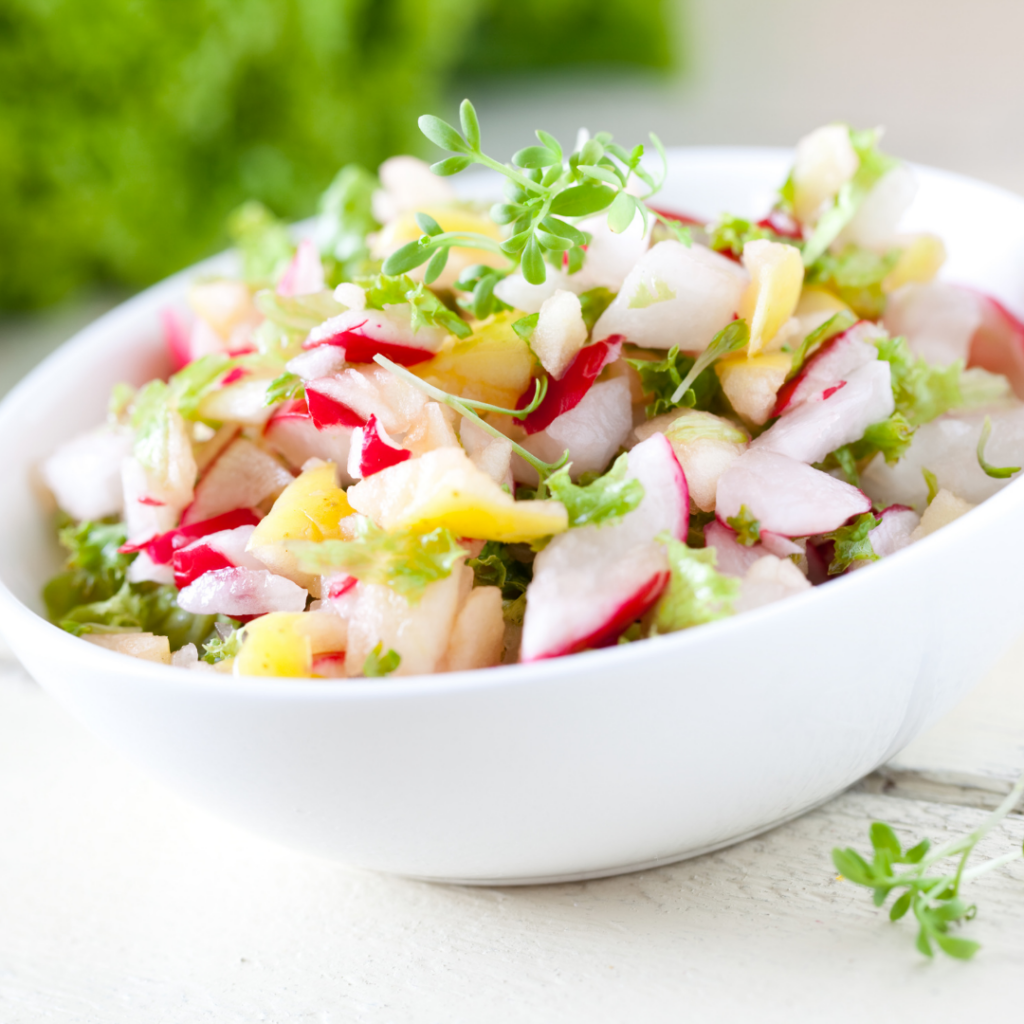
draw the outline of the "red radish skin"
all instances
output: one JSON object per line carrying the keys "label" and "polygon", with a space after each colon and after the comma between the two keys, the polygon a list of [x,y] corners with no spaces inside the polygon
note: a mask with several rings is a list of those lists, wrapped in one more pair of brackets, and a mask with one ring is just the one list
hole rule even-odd
{"label": "red radish skin", "polygon": [[173,372],[179,371],[191,361],[189,333],[180,316],[174,309],[166,308],[161,311],[160,315],[164,332],[165,342],[171,361]]}
{"label": "red radish skin", "polygon": [[317,428],[310,414],[305,400],[292,400],[281,405],[264,428],[264,437],[267,445],[284,456],[291,465],[298,469],[309,459],[314,457],[333,462],[343,473],[349,456],[353,427],[339,425]]}
{"label": "red radish skin", "polygon": [[1024,324],[998,300],[974,289],[964,288],[978,297],[982,319],[970,343],[968,365],[1007,376],[1017,398],[1024,398]]}
{"label": "red radish skin", "polygon": [[827,341],[805,361],[798,374],[779,389],[775,406],[771,415],[775,417],[785,414],[804,402],[817,396],[819,392],[838,385],[853,372],[867,363],[877,359],[877,352],[867,339],[878,335],[878,329],[869,321],[859,321],[844,332]]}
{"label": "red radish skin", "polygon": [[312,672],[313,676],[325,678],[342,678],[346,676],[345,666],[346,652],[340,651],[314,655],[312,662]]}
{"label": "red radish skin", "polygon": [[279,295],[288,297],[315,293],[324,290],[325,284],[322,262],[316,247],[309,239],[300,242],[292,259],[281,278],[276,289]]}
{"label": "red radish skin", "polygon": [[173,556],[173,562],[175,585],[182,589],[207,572],[234,567],[233,563],[220,552],[207,545],[194,545],[184,549],[176,551]]}
{"label": "red radish skin", "polygon": [[165,502],[151,497],[145,496],[137,499],[139,504],[154,507],[163,507],[167,504]]}
{"label": "red radish skin", "polygon": [[327,589],[327,598],[332,601],[340,598],[354,589],[358,582],[357,578],[352,576],[345,576],[341,578],[336,577],[331,580]]}
{"label": "red radish skin", "polygon": [[[528,415],[523,422],[527,434],[534,434],[544,430],[557,418],[577,406],[595,382],[605,366],[619,358],[622,346],[622,336],[612,336],[604,340],[584,347],[576,356],[559,381],[549,378],[548,389],[540,406]],[[522,409],[529,405],[535,390],[532,380],[531,385],[517,403],[517,408]]]}
{"label": "red radish skin", "polygon": [[360,417],[356,412],[312,385],[307,385],[306,390],[306,397],[305,404],[315,426],[321,430],[328,427],[340,426],[352,428],[365,426],[367,422]]}
{"label": "red radish skin", "polygon": [[[376,310],[364,312],[349,311],[327,321],[312,331],[302,346],[307,350],[329,344],[344,349],[346,362],[360,364],[372,363],[374,356],[380,354],[401,365],[410,366],[432,358],[443,342],[444,332],[425,328],[415,333],[407,323]],[[423,338],[424,346],[412,343],[417,337]]]}
{"label": "red radish skin", "polygon": [[126,544],[119,549],[121,553],[132,553],[144,549],[154,563],[162,565],[171,564],[175,551],[192,543],[196,540],[214,533],[249,525],[256,526],[262,517],[254,509],[240,508],[207,520],[180,527],[137,544]]}
{"label": "red radish skin", "polygon": [[411,458],[412,452],[396,444],[384,432],[375,415],[371,415],[365,427],[357,428],[353,435],[352,448],[353,453],[350,457],[350,474],[355,477],[358,469],[358,475],[363,478],[368,477]]}
{"label": "red radish skin", "polygon": [[224,376],[218,383],[218,387],[227,387],[241,380],[250,374],[250,371],[242,367],[235,367]]}

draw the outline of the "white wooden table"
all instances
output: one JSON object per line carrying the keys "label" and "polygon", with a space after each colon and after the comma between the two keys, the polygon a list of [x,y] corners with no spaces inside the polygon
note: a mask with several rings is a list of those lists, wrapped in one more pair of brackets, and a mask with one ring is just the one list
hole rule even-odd
{"label": "white wooden table", "polygon": [[[865,847],[868,823],[880,817],[910,837],[968,831],[1024,762],[1024,641],[958,710],[868,782],[796,822],[718,853],[641,874],[584,883],[528,888],[448,887],[380,876],[302,857],[250,837],[176,800],[100,744],[29,680],[6,651],[0,651],[0,1017],[2,1024],[232,1024],[236,1022],[432,1022],[458,1024],[517,1022],[771,1022],[1019,1020],[1024,951],[1024,867],[1019,863],[973,883],[968,894],[981,909],[969,932],[985,946],[974,962],[925,961],[913,949],[911,924],[891,925],[863,891],[837,878],[828,854],[833,845]],[[1016,815],[980,852],[1005,853],[1024,838],[1024,819]]]}

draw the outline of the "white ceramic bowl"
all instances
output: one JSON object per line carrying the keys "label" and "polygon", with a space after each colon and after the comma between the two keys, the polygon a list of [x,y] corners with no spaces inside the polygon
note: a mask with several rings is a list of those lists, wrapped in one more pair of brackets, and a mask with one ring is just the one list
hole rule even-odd
{"label": "white ceramic bowl", "polygon": [[[59,554],[30,483],[32,467],[61,441],[102,419],[110,386],[121,379],[140,382],[165,369],[157,310],[181,299],[189,278],[218,264],[212,261],[154,287],[89,326],[29,376],[0,406],[0,437],[7,438],[7,481],[0,513],[0,627],[31,674],[88,726],[178,792],[237,823],[291,847],[365,867],[434,879],[510,883],[599,876],[681,859],[767,829],[824,801],[885,761],[968,691],[1006,649],[1024,622],[1024,546],[1016,542],[1024,515],[1024,486],[1015,482],[963,519],[876,566],[753,613],[660,639],[533,665],[411,679],[348,682],[244,679],[198,674],[129,659],[75,639],[40,618],[39,588],[57,566]],[[993,187],[924,169],[911,224],[943,233],[951,253],[947,277],[986,288],[1018,312],[1024,311],[1024,201]],[[664,206],[710,216],[763,211],[790,158],[780,150],[707,149],[674,151]]]}

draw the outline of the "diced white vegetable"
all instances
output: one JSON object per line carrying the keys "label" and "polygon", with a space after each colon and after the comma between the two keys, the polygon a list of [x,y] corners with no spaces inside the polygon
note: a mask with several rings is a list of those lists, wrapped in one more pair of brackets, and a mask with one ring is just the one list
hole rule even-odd
{"label": "diced white vegetable", "polygon": [[976,506],[964,500],[946,489],[940,489],[922,516],[919,524],[910,535],[910,542],[915,542],[933,533],[959,518]]}
{"label": "diced white vegetable", "polygon": [[132,432],[126,429],[103,427],[77,437],[59,447],[41,466],[42,479],[53,493],[59,507],[77,520],[95,520],[120,513],[123,507],[122,460],[131,454]]}
{"label": "diced white vegetable", "polygon": [[765,554],[750,566],[743,578],[740,596],[734,606],[736,612],[748,611],[783,599],[811,588],[811,584],[791,560],[783,559],[771,554]]}
{"label": "diced white vegetable", "polygon": [[883,321],[884,326],[892,336],[904,335],[911,350],[931,363],[944,367],[957,360],[967,363],[973,336],[982,323],[982,310],[978,296],[967,290],[941,281],[925,284],[908,284],[896,290],[889,298]]}
{"label": "diced white vegetable", "polygon": [[835,243],[837,250],[852,244],[879,251],[884,251],[890,248],[895,238],[900,220],[912,203],[917,191],[917,180],[910,168],[903,164],[899,164],[883,176],[875,185],[861,203],[853,217]]}
{"label": "diced white vegetable", "polygon": [[581,304],[578,296],[569,291],[557,290],[540,308],[537,325],[530,340],[531,347],[546,371],[557,380],[561,378],[587,340],[588,331],[582,315]]}
{"label": "diced white vegetable", "polygon": [[137,658],[162,664],[171,664],[171,655],[168,637],[139,632],[137,633],[88,633],[83,635],[83,639],[96,646]]}
{"label": "diced white vegetable", "polygon": [[203,615],[222,614],[234,617],[260,615],[275,611],[300,612],[306,608],[307,591],[291,581],[264,570],[254,570],[246,568],[228,568],[207,572],[179,592],[177,600],[179,607],[186,611]]}
{"label": "diced white vegetable", "polygon": [[848,126],[840,124],[831,124],[817,129],[798,141],[793,172],[794,200],[794,213],[801,223],[813,226],[825,207],[830,204],[842,186],[854,176],[859,167],[859,159],[851,142]]}

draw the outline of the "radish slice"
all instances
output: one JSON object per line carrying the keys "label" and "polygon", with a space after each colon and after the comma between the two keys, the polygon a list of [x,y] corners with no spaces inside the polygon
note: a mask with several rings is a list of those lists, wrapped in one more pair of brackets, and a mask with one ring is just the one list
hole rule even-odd
{"label": "radish slice", "polygon": [[715,549],[717,557],[716,567],[719,572],[732,576],[743,577],[751,566],[768,552],[760,543],[749,546],[742,545],[736,539],[736,533],[732,529],[716,520],[706,525],[704,533],[706,547]]}
{"label": "radish slice", "polygon": [[184,510],[181,525],[185,526],[210,519],[236,509],[257,507],[265,500],[277,494],[292,481],[293,477],[274,457],[247,440],[241,438],[232,442],[210,466],[195,489],[195,500]]}
{"label": "radish slice", "polygon": [[306,350],[286,363],[286,370],[298,376],[304,381],[312,381],[319,378],[331,376],[344,370],[346,363],[344,350],[326,345],[317,348]]}
{"label": "radish slice", "polygon": [[293,401],[281,404],[264,430],[264,439],[268,447],[282,455],[295,469],[300,469],[310,458],[318,458],[335,463],[343,477],[341,482],[345,487],[352,481],[344,477],[354,428],[343,426],[331,426],[317,427],[309,412],[305,401]]}
{"label": "radish slice", "polygon": [[305,390],[308,412],[315,426],[319,429],[338,426],[353,428],[364,426],[367,421],[353,410],[330,394],[334,388],[335,377],[326,377],[308,383]]}
{"label": "radish slice", "polygon": [[[869,537],[874,553],[881,558],[887,557],[909,545],[914,531],[920,523],[921,517],[914,510],[901,505],[892,505],[879,513],[880,523],[870,531]],[[848,572],[864,568],[872,563],[866,560],[852,562]]]}
{"label": "radish slice", "polygon": [[362,479],[411,458],[412,452],[400,446],[390,438],[375,416],[371,415],[365,427],[357,427],[353,432],[352,443],[347,466],[349,476],[355,479]]}
{"label": "radish slice", "polygon": [[743,454],[719,480],[716,505],[717,517],[723,522],[738,515],[742,506],[761,524],[759,528],[788,537],[801,537],[825,533],[836,529],[851,517],[871,510],[871,501],[863,492],[803,463],[777,453],[755,449]]}
{"label": "radish slice", "polygon": [[176,551],[189,545],[200,538],[246,526],[255,526],[261,518],[253,509],[243,509],[234,510],[214,518],[177,528],[154,537],[140,544],[126,544],[119,549],[123,553],[144,550],[155,564],[170,564]]}
{"label": "radish slice", "polygon": [[668,441],[660,433],[635,446],[629,454],[627,477],[641,480],[645,495],[638,508],[610,524],[575,528],[555,537],[535,559],[533,579],[528,589],[520,660],[529,662],[613,644],[621,633],[655,602],[669,579],[667,556],[663,545],[654,539],[664,531],[679,539],[687,536],[689,500],[685,477]]}
{"label": "radish slice", "polygon": [[179,313],[170,307],[161,310],[160,315],[164,333],[165,342],[170,358],[173,372],[177,372],[192,360],[189,341],[189,332]]}
{"label": "radish slice", "polygon": [[384,369],[374,365],[363,369],[350,368],[337,375],[320,379],[307,386],[307,400],[312,391],[325,396],[348,411],[345,415],[354,414],[356,421],[353,425],[363,426],[374,414],[389,433],[398,434],[407,431],[422,412],[428,400],[422,392]]}
{"label": "radish slice", "polygon": [[307,239],[300,242],[292,259],[278,283],[276,290],[279,295],[288,297],[315,293],[324,290],[325,286],[324,272],[320,256],[313,242]]}
{"label": "radish slice", "polygon": [[633,344],[660,349],[676,347],[689,352],[701,351],[709,345],[713,337],[733,319],[739,308],[741,297],[749,281],[747,273],[733,261],[697,243],[689,247],[670,239],[651,248],[628,274],[617,297],[605,311],[595,326],[593,337],[598,341],[618,335]]}
{"label": "radish slice", "polygon": [[126,429],[103,427],[81,435],[62,445],[42,464],[41,473],[43,480],[53,493],[59,507],[77,520],[95,520],[120,513],[123,507],[122,460],[131,454],[133,441],[132,432]]}
{"label": "radish slice", "polygon": [[857,369],[878,359],[878,349],[871,343],[874,338],[884,337],[884,333],[869,321],[860,321],[845,332],[831,339],[819,348],[803,365],[799,373],[779,389],[776,404],[771,416],[780,416],[813,398],[820,398],[823,392],[849,377]]}
{"label": "radish slice", "polygon": [[303,346],[307,350],[326,345],[343,348],[348,363],[372,363],[374,355],[381,354],[401,365],[410,366],[431,358],[441,347],[448,333],[439,327],[423,327],[413,330],[407,304],[403,304],[384,311],[372,310],[350,310],[328,320],[311,331]]}
{"label": "radish slice", "polygon": [[[576,480],[582,473],[603,471],[630,434],[633,422],[628,377],[618,377],[594,385],[574,408],[558,417],[543,431],[524,439],[523,446],[543,461],[556,462],[568,449],[571,462],[571,477]],[[536,471],[520,458],[516,456],[514,473],[519,482],[537,484]]]}
{"label": "radish slice", "polygon": [[244,525],[209,534],[174,552],[173,559],[174,581],[179,588],[185,588],[204,573],[224,568],[239,567],[262,570],[267,567],[245,549],[255,529],[255,525]]}
{"label": "radish slice", "polygon": [[205,573],[178,594],[177,603],[182,610],[201,615],[224,614],[235,618],[256,616],[276,611],[295,612],[304,611],[308,594],[306,590],[291,581],[267,571],[233,567],[216,569]]}
{"label": "radish slice", "polygon": [[[622,339],[617,337],[607,339],[585,347],[577,354],[559,380],[550,379],[547,392],[539,407],[529,414],[523,421],[527,434],[535,434],[549,427],[555,419],[575,408],[588,392],[605,366],[619,358],[621,351]],[[529,404],[534,392],[532,380],[530,387],[520,399],[517,408],[524,408]]]}
{"label": "radish slice", "polygon": [[973,338],[982,323],[982,311],[978,296],[967,290],[941,281],[927,284],[908,284],[896,290],[889,297],[883,320],[884,326],[892,336],[904,335],[911,351],[933,364],[946,366],[957,360],[967,361]]}
{"label": "radish slice", "polygon": [[997,300],[992,297],[972,290],[971,294],[978,300],[981,317],[981,322],[971,341],[968,365],[980,367],[992,372],[1005,375],[1009,379],[1017,397],[1024,397],[1024,324]]}
{"label": "radish slice", "polygon": [[827,454],[844,445],[861,439],[867,427],[884,420],[894,412],[895,406],[891,385],[891,371],[889,363],[883,360],[875,360],[854,371],[849,378],[826,390],[819,401],[808,400],[784,415],[768,430],[751,442],[749,450],[774,452],[802,462],[813,463],[821,461]]}

